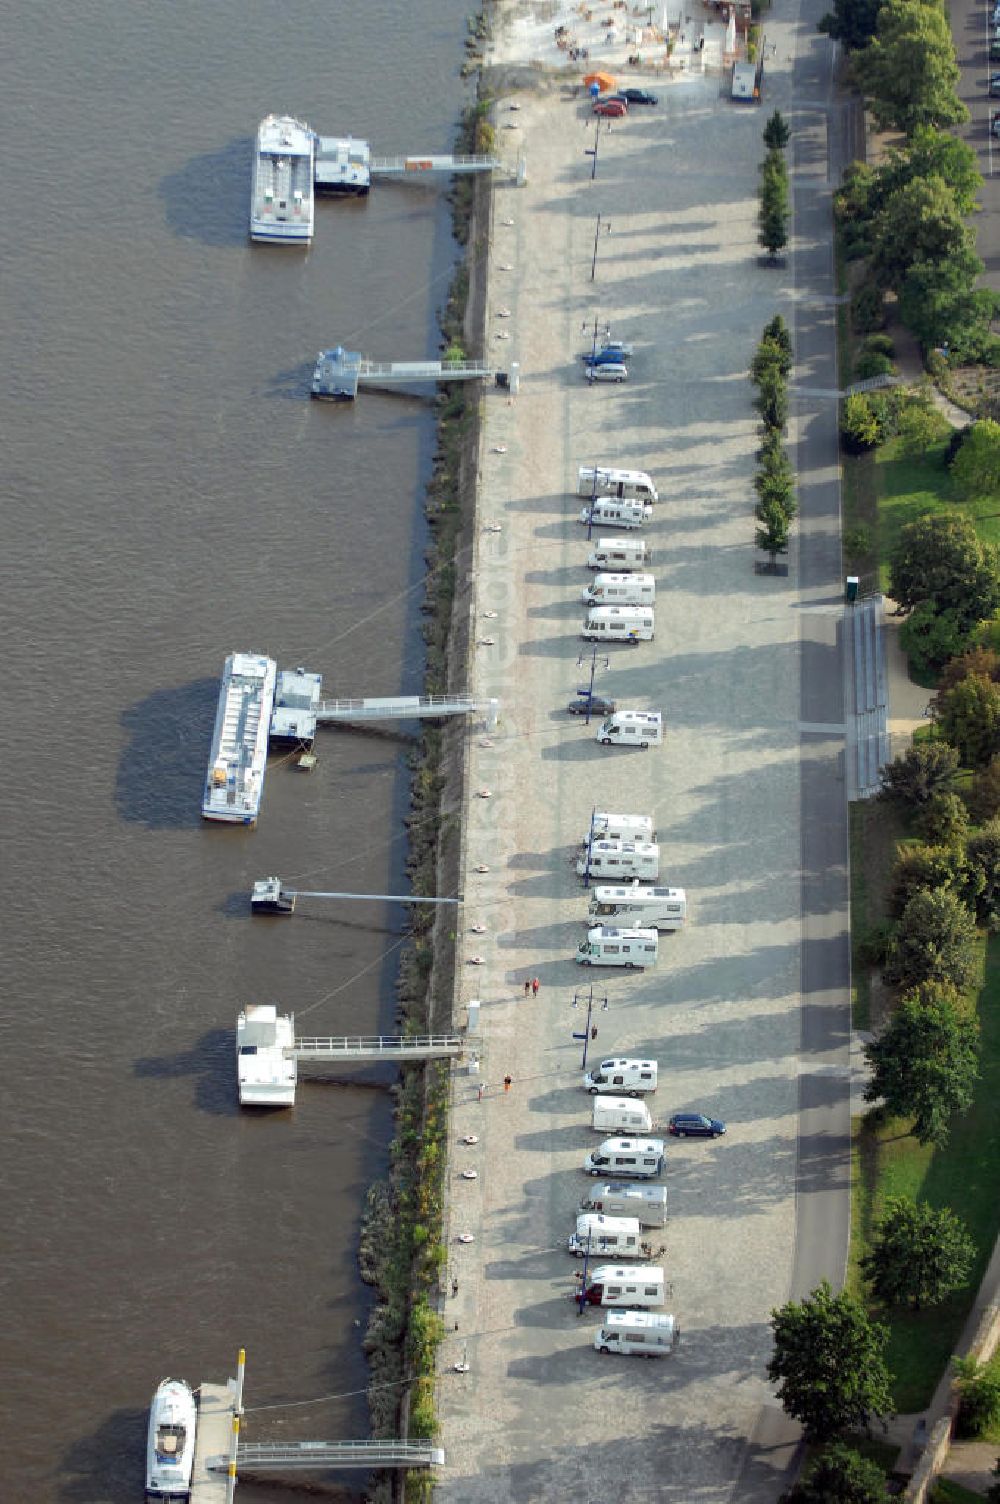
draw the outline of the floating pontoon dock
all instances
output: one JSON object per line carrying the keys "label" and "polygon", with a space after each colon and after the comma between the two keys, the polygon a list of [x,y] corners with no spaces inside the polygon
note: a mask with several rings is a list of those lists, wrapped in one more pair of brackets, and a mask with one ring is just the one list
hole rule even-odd
{"label": "floating pontoon dock", "polygon": [[483,154],[469,155],[414,154],[373,158],[369,141],[351,137],[317,136],[313,177],[316,191],[335,194],[364,195],[368,193],[373,178],[413,180],[431,175],[463,175],[489,173],[512,180],[518,187],[526,183],[526,162],[522,156],[513,167],[504,163],[496,156]]}
{"label": "floating pontoon dock", "polygon": [[360,386],[377,387],[475,380],[485,380],[513,393],[519,389],[519,365],[515,361],[506,371],[487,361],[401,361],[381,362],[368,359],[359,352],[349,351],[339,346],[318,352],[310,393],[315,399],[336,401],[355,400]]}

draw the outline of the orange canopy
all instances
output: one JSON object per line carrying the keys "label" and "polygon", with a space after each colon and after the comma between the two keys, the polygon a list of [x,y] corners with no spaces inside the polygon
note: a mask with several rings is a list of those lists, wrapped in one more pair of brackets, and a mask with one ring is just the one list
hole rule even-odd
{"label": "orange canopy", "polygon": [[593,72],[585,76],[584,82],[585,86],[589,86],[593,83],[597,83],[602,92],[610,92],[615,90],[616,86],[616,80],[613,76],[603,72]]}

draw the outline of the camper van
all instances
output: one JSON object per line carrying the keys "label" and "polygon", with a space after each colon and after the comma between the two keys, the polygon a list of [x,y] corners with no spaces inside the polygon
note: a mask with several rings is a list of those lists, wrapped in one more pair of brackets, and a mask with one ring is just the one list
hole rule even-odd
{"label": "camper van", "polygon": [[638,1218],[641,1226],[663,1228],[667,1223],[667,1188],[662,1185],[637,1185],[626,1182],[609,1182],[595,1188],[582,1202],[580,1211],[601,1211],[612,1217]]}
{"label": "camper van", "polygon": [[591,606],[584,620],[581,635],[584,640],[605,641],[623,641],[629,643],[654,640],[655,612],[651,606],[605,606]]}
{"label": "camper van", "polygon": [[579,515],[579,521],[584,524],[595,523],[629,529],[641,528],[652,516],[652,505],[637,499],[618,501],[612,498],[601,498],[584,508]]}
{"label": "camper van", "polygon": [[664,1313],[639,1310],[613,1310],[608,1312],[594,1336],[594,1349],[604,1354],[615,1353],[653,1358],[667,1356],[674,1350],[680,1335],[673,1316]]}
{"label": "camper van", "polygon": [[638,969],[656,965],[658,953],[658,932],[654,929],[621,929],[603,926],[597,926],[588,930],[587,938],[580,944],[575,958],[579,964]]}
{"label": "camper van", "polygon": [[595,1130],[605,1133],[649,1133],[654,1124],[646,1103],[625,1097],[599,1095],[594,1099],[592,1125]]}
{"label": "camper van", "polygon": [[662,744],[663,736],[662,713],[652,711],[620,710],[607,717],[602,723],[595,734],[595,740],[606,746],[637,746],[641,748]]}
{"label": "camper van", "polygon": [[583,1077],[583,1086],[592,1095],[604,1092],[620,1096],[635,1097],[656,1091],[658,1066],[656,1061],[627,1058],[612,1058],[603,1061]]}
{"label": "camper van", "polygon": [[576,1219],[576,1230],[568,1239],[567,1248],[574,1256],[608,1254],[628,1258],[638,1258],[643,1256],[642,1239],[640,1224],[635,1217],[610,1217],[600,1213],[580,1213]]}
{"label": "camper van", "polygon": [[682,928],[686,921],[686,890],[646,885],[634,881],[630,884],[615,886],[598,886],[594,888],[588,911],[591,917],[598,920],[617,919],[624,923],[665,931],[673,931]]}
{"label": "camper van", "polygon": [[640,841],[615,841],[602,839],[592,841],[584,848],[576,864],[577,874],[582,877],[618,877],[635,878],[644,877],[655,881],[659,871],[660,848],[656,843]]}
{"label": "camper van", "polygon": [[[662,1266],[641,1265],[635,1266],[600,1265],[589,1272],[583,1292],[587,1302],[594,1305],[646,1308],[663,1306],[665,1292],[665,1278]],[[574,1292],[574,1298],[578,1298],[578,1292]]]}
{"label": "camper van", "polygon": [[578,469],[578,495],[591,496],[595,494],[595,474],[596,478],[596,495],[624,499],[638,498],[652,503],[658,501],[658,493],[649,475],[643,471],[600,467],[584,467]]}
{"label": "camper van", "polygon": [[590,833],[580,843],[584,848],[593,840],[601,839],[611,841],[655,841],[656,834],[651,817],[636,814],[595,811],[592,816]]}
{"label": "camper van", "polygon": [[655,581],[653,575],[646,573],[623,573],[599,572],[591,583],[581,591],[581,602],[590,605],[599,604],[628,606],[639,605],[652,605],[655,601]]}
{"label": "camper van", "polygon": [[605,1140],[586,1156],[583,1167],[591,1176],[620,1177],[642,1179],[656,1178],[661,1172],[664,1164],[664,1144],[662,1139],[641,1139],[614,1137]]}
{"label": "camper van", "polygon": [[592,570],[607,570],[621,573],[642,569],[652,563],[653,551],[643,539],[630,539],[626,537],[602,537],[597,540],[596,545],[588,555],[587,567]]}

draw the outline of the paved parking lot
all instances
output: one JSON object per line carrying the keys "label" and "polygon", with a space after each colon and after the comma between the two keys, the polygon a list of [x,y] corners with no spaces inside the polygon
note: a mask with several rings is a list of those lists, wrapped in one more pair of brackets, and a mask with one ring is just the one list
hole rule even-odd
{"label": "paved parking lot", "polygon": [[[789,52],[798,47],[811,85],[795,155],[801,254],[783,272],[757,266],[755,212],[762,112],[733,107],[717,76],[657,85],[661,105],[611,125],[590,182],[591,117],[561,91],[519,94],[516,119],[530,168],[527,188],[496,193],[488,338],[507,332],[524,371],[519,397],[485,396],[473,667],[476,691],[502,700],[500,729],[471,735],[463,945],[462,998],[481,998],[482,1072],[456,1078],[450,1192],[448,1333],[439,1388],[447,1466],[437,1486],[445,1499],[774,1499],[790,1435],[765,1382],[770,1310],[819,1271],[837,1278],[845,1252],[844,1116],[846,939],[837,472],[830,407],[798,412],[792,437],[808,488],[787,579],[754,574],[751,471],[756,440],[747,367],[763,326],[779,307],[800,329],[810,385],[832,385],[827,191],[826,47],[810,21],[767,28],[779,46],[768,107],[795,110]],[[669,1143],[666,1269],[683,1338],[676,1356],[654,1364],[597,1355],[591,1345],[598,1314],[576,1315],[572,1258],[562,1249],[589,1181],[579,1166],[597,1139],[580,1079],[582,1013],[572,1002],[594,985],[595,1052],[652,1055],[661,1065],[653,1117],[700,1108],[729,1122],[725,1139]],[[628,706],[663,710],[667,741],[647,751],[605,750],[564,706],[590,672],[577,666],[587,545],[574,486],[578,465],[595,461],[649,470],[661,493],[648,537],[656,551],[656,641],[610,648],[595,687]],[[570,863],[594,808],[653,814],[663,852],[661,881],[687,889],[690,923],[684,933],[661,936],[659,966],[642,974],[581,968],[571,959],[585,930],[586,897]],[[595,317],[637,346],[627,386],[586,386],[578,356]],[[603,216],[594,281],[591,272],[597,216]],[[536,975],[539,995],[524,997],[523,980]]]}

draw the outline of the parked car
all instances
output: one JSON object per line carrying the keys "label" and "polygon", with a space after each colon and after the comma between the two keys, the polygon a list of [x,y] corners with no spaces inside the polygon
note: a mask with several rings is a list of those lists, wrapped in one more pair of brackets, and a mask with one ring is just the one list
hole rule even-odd
{"label": "parked car", "polygon": [[625,99],[628,104],[655,105],[659,102],[657,96],[647,91],[637,87],[627,87],[619,91],[619,96]]}
{"label": "parked car", "polygon": [[[595,694],[590,697],[589,704],[589,710],[592,715],[603,716],[614,713],[618,707],[616,701]],[[584,696],[570,701],[567,707],[570,714],[585,715],[588,711],[588,699]]]}
{"label": "parked car", "polygon": [[990,41],[989,56],[991,60],[1000,60],[1000,38],[995,37]]}
{"label": "parked car", "polygon": [[591,367],[604,364],[615,363],[622,364],[626,363],[626,356],[622,350],[618,348],[611,349],[600,349],[595,352],[586,352],[583,357],[585,364]]}
{"label": "parked car", "polygon": [[585,373],[589,382],[599,381],[604,382],[620,383],[628,380],[628,370],[624,363],[612,362],[608,362],[587,367]]}
{"label": "parked car", "polygon": [[995,96],[1000,94],[1000,73],[991,74],[989,85],[989,94]]}
{"label": "parked car", "polygon": [[990,129],[993,136],[1000,138],[1000,112],[995,112],[992,117]]}
{"label": "parked car", "polygon": [[726,1126],[724,1122],[699,1113],[679,1113],[671,1116],[668,1126],[669,1135],[677,1137],[695,1136],[713,1138],[726,1134]]}
{"label": "parked car", "polygon": [[624,100],[610,97],[606,99],[598,99],[593,106],[593,113],[599,116],[612,117],[622,117],[627,114],[628,106]]}

